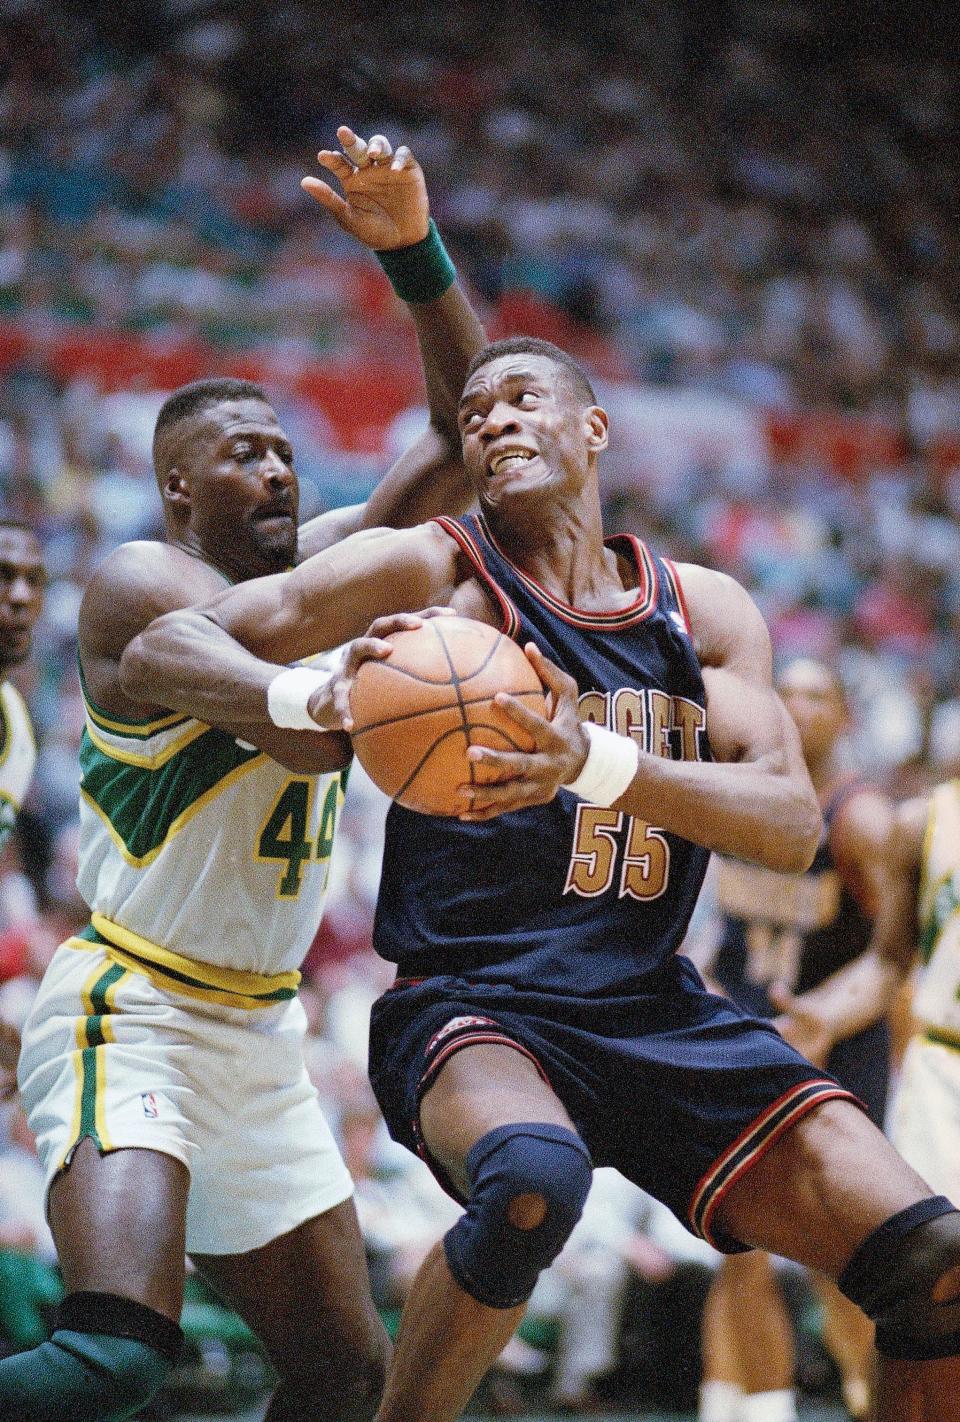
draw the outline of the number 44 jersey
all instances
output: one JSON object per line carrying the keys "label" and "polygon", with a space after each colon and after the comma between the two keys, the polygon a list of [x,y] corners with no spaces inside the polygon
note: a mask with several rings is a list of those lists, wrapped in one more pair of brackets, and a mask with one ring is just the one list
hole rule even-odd
{"label": "number 44 jersey", "polygon": [[192,718],[171,714],[146,722],[120,722],[86,701],[87,718],[81,745],[81,823],[78,888],[92,911],[93,930],[110,944],[156,963],[153,949],[252,975],[295,974],[311,943],[321,917],[337,814],[343,797],[344,774],[315,776],[292,774],[256,748]]}
{"label": "number 44 jersey", "polygon": [[[670,960],[681,944],[705,874],[707,851],[651,823],[586,803],[562,789],[552,802],[479,823],[424,816],[393,804],[388,815],[384,863],[374,936],[377,952],[398,963],[401,977],[443,974],[574,996],[603,995],[640,984]],[[617,536],[608,541],[636,590],[628,604],[610,611],[587,613],[560,601],[507,559],[482,516],[437,520],[456,541],[501,615],[502,630],[521,644],[531,641],[578,682],[581,717],[636,739],[643,751],[674,759],[709,759],[703,682],[675,569],[631,536]]]}

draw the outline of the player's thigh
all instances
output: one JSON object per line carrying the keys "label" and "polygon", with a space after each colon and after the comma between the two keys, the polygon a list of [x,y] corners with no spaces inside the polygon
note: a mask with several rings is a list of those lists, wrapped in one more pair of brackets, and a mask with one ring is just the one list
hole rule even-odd
{"label": "player's thigh", "polygon": [[109,1292],[133,1299],[179,1322],[183,1293],[186,1207],[190,1178],[186,1166],[172,1155],[145,1149],[120,1149],[101,1155],[91,1138],[79,1142],[69,1167],[52,1182],[49,1198],[49,1217],[67,1292],[84,1291]]}
{"label": "player's thigh", "polygon": [[533,1062],[522,1052],[505,1045],[481,1044],[463,1047],[448,1058],[420,1104],[420,1126],[426,1146],[464,1197],[469,1193],[464,1161],[472,1146],[489,1131],[512,1123],[545,1122],[576,1130],[565,1107],[543,1079]]}
{"label": "player's thigh", "polygon": [[255,1250],[229,1255],[190,1254],[193,1263],[257,1334],[281,1376],[290,1373],[292,1367],[307,1371],[313,1363],[345,1356],[359,1363],[385,1361],[389,1344],[371,1297],[364,1246],[352,1198],[348,1199]]}
{"label": "player's thigh", "polygon": [[751,1245],[794,1259],[836,1280],[860,1242],[892,1215],[932,1193],[920,1176],[904,1161],[866,1115],[849,1101],[831,1100],[810,1111],[737,1180],[718,1207],[716,1217],[723,1232]]}

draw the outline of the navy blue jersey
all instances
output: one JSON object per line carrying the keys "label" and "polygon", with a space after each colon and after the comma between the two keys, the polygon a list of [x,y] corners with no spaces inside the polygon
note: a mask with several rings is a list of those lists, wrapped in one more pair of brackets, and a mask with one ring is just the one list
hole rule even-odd
{"label": "navy blue jersey", "polygon": [[[374,931],[376,951],[398,964],[402,978],[452,974],[479,981],[585,998],[638,987],[671,960],[683,938],[704,877],[708,852],[678,836],[617,811],[593,806],[562,789],[552,802],[475,824],[418,814],[394,804],[388,815],[383,870]],[[456,540],[502,615],[502,631],[521,643],[532,640],[579,684],[581,717],[636,738],[643,750],[675,759],[709,758],[703,683],[674,569],[631,536],[609,540],[637,593],[628,606],[611,612],[585,613],[562,602],[517,568],[498,547],[482,515],[437,521]]]}
{"label": "navy blue jersey", "polygon": [[871,937],[872,924],[842,879],[831,852],[831,828],[844,803],[863,786],[851,780],[840,786],[824,810],[824,829],[812,866],[802,875],[783,874],[733,859],[720,859],[717,901],[723,917],[722,936],[714,973],[720,985],[746,1009],[768,1016],[772,1011],[767,994],[770,983],[781,982],[792,992],[808,991],[864,951]]}

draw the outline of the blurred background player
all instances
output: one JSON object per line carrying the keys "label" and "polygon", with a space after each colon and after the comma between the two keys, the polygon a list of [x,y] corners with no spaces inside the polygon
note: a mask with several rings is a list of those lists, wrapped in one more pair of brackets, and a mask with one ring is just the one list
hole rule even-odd
{"label": "blurred background player", "polygon": [[888,950],[902,974],[908,972],[913,960],[909,947],[914,941],[919,951],[920,970],[912,1004],[917,1029],[905,1053],[891,1115],[891,1136],[900,1151],[936,1189],[960,1193],[960,778],[954,778],[899,808],[892,837],[890,863],[893,891],[902,909],[901,932],[889,940]]}
{"label": "blurred background player", "polygon": [[[883,1125],[890,1067],[888,1027],[882,1019],[849,1035],[844,1024],[806,1004],[803,994],[822,984],[870,947],[874,921],[889,887],[884,854],[894,814],[889,800],[849,771],[842,743],[851,725],[847,700],[837,672],[819,661],[803,660],[790,663],[778,678],[779,692],[798,729],[804,756],[824,814],[824,831],[812,865],[803,876],[786,876],[732,859],[720,858],[716,881],[721,937],[710,972],[719,989],[749,1011],[768,1018],[785,1011],[776,1023],[805,1055],[822,1065],[864,1102],[874,1123]],[[794,1357],[791,1321],[768,1254],[758,1251],[724,1258],[708,1298],[704,1320],[704,1378],[700,1410],[701,1422],[791,1422],[797,1415],[793,1393]],[[870,1322],[832,1285],[821,1279],[817,1285],[825,1310],[824,1340],[841,1373],[845,1403],[853,1417],[867,1416],[873,1337]]]}
{"label": "blurred background player", "polygon": [[0,1411],[24,1420],[123,1417],[148,1401],[170,1371],[179,1350],[185,1252],[260,1338],[280,1378],[268,1415],[277,1422],[325,1416],[354,1420],[372,1415],[382,1381],[388,1343],[371,1298],[349,1180],[303,1062],[304,1013],[296,999],[299,971],[320,919],[348,749],[342,737],[308,737],[269,725],[237,727],[206,715],[202,697],[185,716],[118,672],[125,646],[153,617],[261,573],[282,570],[353,531],[461,504],[466,489],[452,437],[450,395],[483,336],[430,221],[423,175],[408,150],[339,129],[346,152],[318,155],[344,186],[343,199],[316,178],[305,183],[350,233],[377,249],[402,292],[416,302],[433,423],[365,504],[324,514],[298,530],[298,487],[291,444],[261,386],[233,379],[200,380],[173,393],[160,410],[154,438],[155,471],[167,524],[167,541],[125,543],[93,574],[80,611],[80,663],[88,719],[81,752],[82,811],[78,885],[92,912],[91,925],[58,949],[24,1030],[19,1081],[49,1187],[49,1216],[67,1290],[48,1342],[0,1363]]}
{"label": "blurred background player", "polygon": [[[36,759],[36,745],[30,716],[24,697],[8,678],[9,672],[30,657],[35,625],[42,611],[45,574],[40,546],[34,530],[0,516],[0,849],[7,842],[33,776]],[[19,1035],[16,1025],[0,1018],[0,1097],[12,1089],[19,1050]]]}

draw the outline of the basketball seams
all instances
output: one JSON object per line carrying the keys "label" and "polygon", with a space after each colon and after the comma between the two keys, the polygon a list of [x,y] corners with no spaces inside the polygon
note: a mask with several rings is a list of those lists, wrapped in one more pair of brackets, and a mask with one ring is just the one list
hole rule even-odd
{"label": "basketball seams", "polygon": [[[356,723],[352,732],[357,756],[375,782],[394,800],[424,814],[455,815],[464,813],[463,789],[484,783],[483,772],[467,756],[470,746],[485,746],[501,752],[524,753],[533,749],[529,735],[495,704],[497,691],[504,691],[532,709],[546,705],[540,681],[515,639],[488,624],[459,618],[451,620],[431,619],[414,632],[397,634],[397,665],[388,661],[370,662],[370,678],[361,694],[352,697]],[[382,675],[386,669],[400,674],[404,679]]]}
{"label": "basketball seams", "polygon": [[[451,680],[456,696],[462,724],[462,732],[465,737],[468,749],[472,745],[469,724],[465,709],[459,674],[448,644],[442,634],[440,620],[435,619],[425,624],[431,628],[440,643],[449,666]],[[475,767],[472,762],[467,762],[471,786],[476,783]],[[501,634],[497,633],[493,646],[494,650],[499,645]]]}
{"label": "basketball seams", "polygon": [[[397,800],[408,792],[433,755],[443,743],[452,737],[463,734],[464,726],[454,726],[440,733],[424,751],[419,761],[407,778],[393,793],[391,798]],[[507,744],[509,748],[515,751],[522,751],[523,747],[513,739],[503,727],[487,722],[466,723],[472,730],[485,730],[501,737]],[[453,708],[440,708],[441,711]]]}
{"label": "basketball seams", "polygon": [[[462,704],[453,699],[447,706],[432,706],[418,709],[379,720],[370,722],[351,731],[351,739],[355,740],[368,732],[388,726],[429,716],[435,713],[458,709],[459,704],[468,709],[474,706],[486,704],[490,699],[488,691],[473,697],[462,699]],[[527,699],[542,700],[543,696],[542,690],[531,688],[524,690],[512,690],[504,688],[507,693],[517,699]],[[449,686],[448,682],[440,682],[437,686]],[[469,725],[474,726],[480,723],[470,721]]]}
{"label": "basketball seams", "polygon": [[443,732],[427,747],[418,763],[403,784],[390,797],[396,800],[405,794],[424,768],[435,751],[447,740],[452,736],[463,735],[463,726],[454,726]]}
{"label": "basketball seams", "polygon": [[[435,679],[420,672],[392,663],[387,658],[377,662],[380,668],[424,685],[439,687],[450,685],[450,681],[446,679]],[[504,635],[491,627],[495,639],[479,664],[468,672],[459,676],[460,682],[467,682],[482,674],[489,665]],[[453,671],[447,644],[441,639],[447,661]]]}

